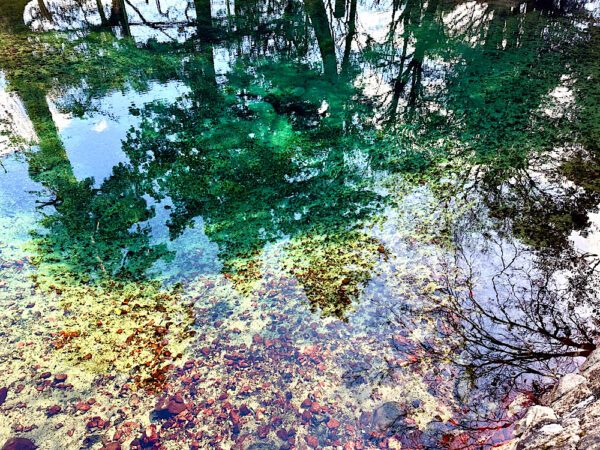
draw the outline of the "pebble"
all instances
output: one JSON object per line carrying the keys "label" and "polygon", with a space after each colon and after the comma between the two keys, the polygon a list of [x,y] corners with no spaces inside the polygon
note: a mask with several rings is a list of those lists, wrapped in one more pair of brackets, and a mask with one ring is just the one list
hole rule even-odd
{"label": "pebble", "polygon": [[177,415],[184,411],[188,409],[188,408],[185,404],[181,395],[178,394],[170,397],[164,397],[160,398],[154,410],[159,413],[171,415]]}
{"label": "pebble", "polygon": [[266,438],[269,432],[269,426],[267,425],[263,426],[258,426],[257,431],[257,433],[258,437],[262,439]]}
{"label": "pebble", "polygon": [[334,418],[332,418],[326,423],[327,427],[331,429],[335,429],[337,428],[341,425],[339,421]]}
{"label": "pebble", "polygon": [[321,407],[317,402],[315,402],[311,404],[310,408],[310,412],[316,414],[320,413],[322,408]]}
{"label": "pebble", "polygon": [[305,437],[307,443],[310,447],[315,448],[318,446],[318,440],[316,437],[309,435]]}
{"label": "pebble", "polygon": [[88,411],[91,407],[89,404],[84,402],[80,401],[75,406],[76,409],[80,411]]}
{"label": "pebble", "polygon": [[57,405],[53,405],[47,409],[47,414],[48,416],[52,416],[58,414],[61,410],[62,409],[61,406]]}
{"label": "pebble", "polygon": [[289,439],[288,433],[286,429],[284,428],[277,430],[276,434],[281,440],[286,441]]}

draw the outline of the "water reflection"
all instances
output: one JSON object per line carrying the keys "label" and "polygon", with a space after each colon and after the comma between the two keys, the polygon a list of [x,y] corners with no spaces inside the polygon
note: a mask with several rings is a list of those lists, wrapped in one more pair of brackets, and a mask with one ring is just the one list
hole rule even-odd
{"label": "water reflection", "polygon": [[[596,19],[578,2],[474,3],[399,1],[373,4],[354,1],[219,2],[66,1],[42,0],[28,3],[0,1],[0,65],[11,100],[20,99],[35,132],[21,165],[9,157],[3,198],[19,183],[12,168],[25,165],[37,191],[20,193],[23,205],[37,202],[37,214],[25,208],[17,212],[35,225],[26,247],[30,261],[2,250],[7,270],[2,301],[13,307],[18,340],[3,330],[5,344],[21,349],[19,362],[4,354],[3,364],[34,375],[8,381],[13,402],[22,401],[49,413],[45,425],[1,423],[2,438],[14,433],[51,440],[57,389],[66,391],[65,415],[86,412],[95,404],[74,399],[110,389],[119,393],[107,401],[123,419],[98,416],[62,438],[74,447],[119,441],[144,448],[174,440],[173,445],[237,447],[370,446],[421,448],[488,446],[510,439],[517,406],[533,401],[545,382],[573,366],[596,346],[598,256],[575,247],[573,233],[586,234],[600,201],[597,180],[599,37]],[[56,126],[57,112],[88,123],[116,114],[107,99],[117,91],[130,100],[129,131],[110,138],[121,141],[118,164],[95,179],[78,177],[80,163],[67,153],[68,133]],[[31,366],[67,372],[73,383],[43,382]],[[143,104],[134,100],[169,82],[181,87]],[[0,123],[9,139],[22,141],[23,132],[9,120]],[[5,226],[3,240],[15,239]],[[6,420],[18,420],[13,409]]]}

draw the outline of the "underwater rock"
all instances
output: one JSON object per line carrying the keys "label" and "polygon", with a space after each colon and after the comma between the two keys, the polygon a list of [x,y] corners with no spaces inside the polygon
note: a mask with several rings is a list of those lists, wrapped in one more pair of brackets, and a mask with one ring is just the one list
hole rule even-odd
{"label": "underwater rock", "polygon": [[406,411],[399,402],[386,402],[375,410],[373,414],[373,418],[372,427],[378,431],[382,431],[394,428],[398,420],[406,415]]}
{"label": "underwater rock", "polygon": [[33,450],[37,448],[33,441],[26,438],[10,438],[4,445],[1,450]]}
{"label": "underwater rock", "polygon": [[278,446],[274,445],[272,442],[268,441],[266,442],[259,442],[251,444],[247,449],[248,450],[277,450]]}
{"label": "underwater rock", "polygon": [[309,435],[305,438],[308,445],[309,446],[313,448],[315,448],[317,447],[319,443],[317,438],[313,436]]}
{"label": "underwater rock", "polygon": [[100,450],[121,450],[121,446],[119,442],[111,442],[102,447],[101,448]]}
{"label": "underwater rock", "polygon": [[286,441],[289,439],[288,431],[284,428],[277,430],[276,434],[281,440]]}
{"label": "underwater rock", "polygon": [[8,388],[4,387],[0,388],[0,405],[4,404],[6,400],[8,391]]}
{"label": "underwater rock", "polygon": [[166,396],[159,399],[154,411],[160,415],[167,416],[176,415],[188,409],[188,408],[180,394],[176,394],[176,395],[169,397]]}
{"label": "underwater rock", "polygon": [[362,428],[365,428],[371,425],[373,420],[373,412],[369,411],[363,411],[359,419],[359,423]]}
{"label": "underwater rock", "polygon": [[58,414],[61,410],[62,409],[61,406],[57,405],[53,405],[47,409],[47,414],[48,416],[52,416]]}
{"label": "underwater rock", "polygon": [[257,434],[259,438],[263,439],[266,438],[269,433],[270,429],[268,425],[264,425],[266,426],[258,426],[257,430]]}
{"label": "underwater rock", "polygon": [[319,414],[321,411],[321,407],[317,402],[313,402],[315,403],[312,403],[309,409],[311,413],[315,414]]}
{"label": "underwater rock", "polygon": [[143,434],[142,441],[145,446],[151,446],[157,442],[158,442],[159,437],[158,436],[156,425],[153,424],[146,427]]}
{"label": "underwater rock", "polygon": [[329,429],[336,429],[341,425],[339,421],[334,418],[331,418],[326,424]]}
{"label": "underwater rock", "polygon": [[88,411],[91,407],[89,404],[82,401],[79,401],[75,406],[76,410],[86,412],[84,411]]}
{"label": "underwater rock", "polygon": [[251,414],[251,412],[247,405],[246,404],[242,404],[239,409],[239,413],[241,416],[245,416]]}

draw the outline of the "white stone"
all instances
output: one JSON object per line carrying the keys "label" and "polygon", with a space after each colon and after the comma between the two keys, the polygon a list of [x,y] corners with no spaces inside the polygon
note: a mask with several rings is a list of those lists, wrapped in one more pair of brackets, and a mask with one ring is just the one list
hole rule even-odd
{"label": "white stone", "polygon": [[600,348],[597,348],[588,356],[586,360],[581,367],[580,370],[581,373],[584,373],[600,362]]}
{"label": "white stone", "polygon": [[570,392],[577,387],[583,384],[587,384],[587,379],[581,375],[572,373],[564,376],[560,379],[552,394],[552,402],[558,399],[567,393]]}
{"label": "white stone", "polygon": [[600,363],[594,363],[596,364],[586,366],[581,372],[583,376],[589,378],[593,371],[594,372],[600,370]]}
{"label": "white stone", "polygon": [[515,397],[515,398],[510,404],[508,407],[508,417],[512,417],[520,413],[526,407],[522,406],[530,400],[522,393]]}
{"label": "white stone", "polygon": [[542,432],[548,434],[556,434],[561,432],[565,429],[559,424],[549,424],[544,426],[539,430]]}
{"label": "white stone", "polygon": [[527,412],[523,418],[516,422],[515,435],[518,436],[522,434],[527,430],[541,422],[547,420],[556,421],[557,419],[556,415],[553,409],[549,407],[538,405],[536,405],[529,408]]}

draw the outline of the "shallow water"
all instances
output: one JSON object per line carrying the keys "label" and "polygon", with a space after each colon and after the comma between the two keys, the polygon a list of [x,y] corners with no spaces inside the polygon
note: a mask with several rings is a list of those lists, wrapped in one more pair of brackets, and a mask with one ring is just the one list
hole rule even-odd
{"label": "shallow water", "polygon": [[560,374],[573,371],[597,343],[600,175],[600,13],[595,3],[363,1],[214,2],[177,0],[143,1],[0,0],[0,405],[0,443],[15,437],[27,438],[43,449],[112,448],[490,448],[512,440],[514,423]]}

